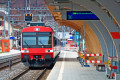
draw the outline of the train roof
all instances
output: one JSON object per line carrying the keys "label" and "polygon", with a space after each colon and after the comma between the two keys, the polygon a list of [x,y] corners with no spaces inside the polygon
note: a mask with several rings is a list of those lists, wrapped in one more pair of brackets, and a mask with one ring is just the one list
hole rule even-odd
{"label": "train roof", "polygon": [[22,30],[22,32],[53,32],[53,29],[49,27],[41,26],[33,26],[31,27],[27,27]]}

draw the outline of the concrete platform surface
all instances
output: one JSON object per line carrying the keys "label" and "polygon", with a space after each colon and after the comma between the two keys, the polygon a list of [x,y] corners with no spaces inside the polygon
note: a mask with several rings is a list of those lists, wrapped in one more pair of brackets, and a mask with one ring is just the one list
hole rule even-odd
{"label": "concrete platform surface", "polygon": [[0,53],[0,63],[1,63],[9,59],[14,57],[15,56],[20,56],[21,54],[19,50],[10,50],[10,52],[2,53]]}
{"label": "concrete platform surface", "polygon": [[78,54],[77,56],[77,52],[63,51],[62,50],[58,60],[50,73],[46,80],[115,80],[113,79],[107,79],[105,72],[102,72],[96,71],[96,67],[94,66],[92,65],[94,64],[90,64],[90,67],[82,67],[78,60],[77,61]]}

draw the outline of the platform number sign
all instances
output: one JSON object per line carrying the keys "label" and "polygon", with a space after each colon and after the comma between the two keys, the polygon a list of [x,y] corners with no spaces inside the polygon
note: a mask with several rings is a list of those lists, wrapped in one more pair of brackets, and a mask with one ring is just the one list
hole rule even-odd
{"label": "platform number sign", "polygon": [[25,21],[32,21],[32,14],[27,14],[29,13],[25,14]]}

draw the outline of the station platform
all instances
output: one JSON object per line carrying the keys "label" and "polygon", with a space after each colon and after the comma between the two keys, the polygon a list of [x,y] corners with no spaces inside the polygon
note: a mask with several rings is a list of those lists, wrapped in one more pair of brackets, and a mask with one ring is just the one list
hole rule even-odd
{"label": "station platform", "polygon": [[10,50],[10,52],[0,53],[0,59],[2,57],[9,56],[16,55],[20,54],[20,50]]}
{"label": "station platform", "polygon": [[10,50],[10,52],[0,53],[0,63],[2,63],[4,61],[12,58],[12,60],[14,56],[20,56],[21,54],[20,55],[20,50]]}
{"label": "station platform", "polygon": [[63,51],[61,51],[61,55],[60,53],[59,58],[53,68],[46,80],[115,80],[113,79],[107,79],[106,74],[106,72],[101,72],[97,71],[95,66],[92,65],[94,64],[90,64],[90,67],[82,67],[78,60],[77,59],[78,55],[77,52]]}

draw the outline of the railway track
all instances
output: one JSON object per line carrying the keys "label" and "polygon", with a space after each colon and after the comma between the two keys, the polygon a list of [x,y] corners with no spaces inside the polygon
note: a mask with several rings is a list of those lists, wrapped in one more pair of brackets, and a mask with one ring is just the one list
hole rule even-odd
{"label": "railway track", "polygon": [[45,69],[37,70],[30,70],[28,67],[27,69],[22,71],[22,72],[18,74],[13,78],[10,79],[13,80],[40,80],[41,76],[42,77],[46,70],[46,67]]}
{"label": "railway track", "polygon": [[0,59],[0,70],[4,70],[2,69],[7,68],[9,67],[9,62],[11,62],[10,66],[11,65],[14,65],[20,62],[21,62],[21,60],[20,55],[15,56],[2,59]]}
{"label": "railway track", "polygon": [[31,70],[28,68],[24,70],[11,79],[12,80],[17,80],[18,79],[29,71]]}
{"label": "railway track", "polygon": [[46,67],[43,71],[42,70],[40,74],[36,79],[36,80],[40,80],[40,79],[46,71],[47,70]]}
{"label": "railway track", "polygon": [[[40,69],[42,68],[37,69],[35,68],[34,70],[29,68],[29,67],[24,66],[23,62],[22,64],[21,61],[20,54],[19,56],[17,55],[7,58],[4,58],[0,59],[0,80],[45,80],[50,72],[52,70],[49,70],[45,68],[44,70],[44,68]],[[12,60],[12,66],[10,70],[9,68],[9,64],[8,63],[9,59]]]}

